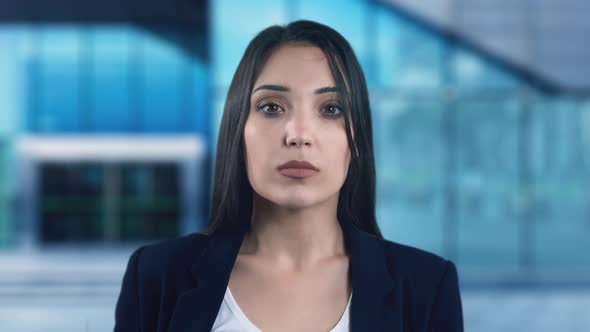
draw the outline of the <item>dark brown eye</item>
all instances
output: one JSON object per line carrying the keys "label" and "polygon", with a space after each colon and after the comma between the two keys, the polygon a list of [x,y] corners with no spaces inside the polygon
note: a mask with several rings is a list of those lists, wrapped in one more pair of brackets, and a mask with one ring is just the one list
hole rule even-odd
{"label": "dark brown eye", "polygon": [[284,112],[284,111],[281,106],[275,103],[271,102],[267,103],[266,103],[259,105],[256,107],[257,111],[261,111],[266,114],[270,115],[274,115],[278,113]]}
{"label": "dark brown eye", "polygon": [[335,104],[329,104],[323,107],[324,111],[325,109],[324,114],[329,117],[338,117],[342,115],[342,109],[339,105]]}

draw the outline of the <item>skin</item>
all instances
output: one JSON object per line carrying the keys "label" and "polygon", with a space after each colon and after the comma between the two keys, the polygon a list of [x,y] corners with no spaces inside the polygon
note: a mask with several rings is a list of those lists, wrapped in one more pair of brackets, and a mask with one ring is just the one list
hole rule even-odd
{"label": "skin", "polygon": [[[316,93],[317,88],[336,87],[328,62],[322,50],[314,46],[289,44],[274,50],[264,66],[254,85],[249,112],[244,131],[245,156],[247,173],[254,195],[251,231],[246,234],[230,277],[229,287],[240,307],[250,321],[263,331],[329,331],[338,321],[346,308],[351,292],[349,272],[349,258],[345,248],[343,236],[336,214],[339,192],[346,178],[351,156],[347,141],[341,101],[337,92]],[[321,170],[311,178],[293,179],[280,174],[276,168],[288,160],[307,160]],[[257,89],[264,85],[278,85],[287,87],[289,91]]]}

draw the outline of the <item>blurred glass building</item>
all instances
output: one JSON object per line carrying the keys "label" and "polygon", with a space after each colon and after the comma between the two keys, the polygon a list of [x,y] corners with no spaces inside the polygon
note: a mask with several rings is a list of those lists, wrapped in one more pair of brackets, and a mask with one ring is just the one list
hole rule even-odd
{"label": "blurred glass building", "polygon": [[590,71],[586,63],[590,56],[590,45],[586,41],[590,25],[584,16],[590,9],[586,1],[451,1],[365,1],[259,0],[246,2],[225,0],[206,2],[179,0],[168,2],[151,1],[126,7],[113,1],[67,10],[23,10],[2,0],[0,10],[0,253],[39,252],[54,248],[74,252],[84,247],[107,251],[117,247],[119,277],[130,249],[141,243],[177,236],[205,227],[217,132],[229,83],[247,44],[257,32],[273,24],[284,24],[297,19],[311,19],[331,26],[348,38],[364,69],[371,98],[378,186],[378,221],[386,238],[437,253],[458,263],[462,285],[589,284],[590,272]]}

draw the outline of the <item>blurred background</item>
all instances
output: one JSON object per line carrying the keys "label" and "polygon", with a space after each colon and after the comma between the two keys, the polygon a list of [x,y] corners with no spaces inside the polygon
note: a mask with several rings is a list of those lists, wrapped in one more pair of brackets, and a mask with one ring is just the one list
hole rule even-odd
{"label": "blurred background", "polygon": [[333,27],[349,40],[363,66],[371,97],[378,185],[377,216],[385,238],[431,251],[454,261],[459,269],[466,331],[590,331],[590,42],[590,2],[582,0],[380,0],[271,0],[232,1],[167,0],[86,1],[64,0],[0,0],[0,331],[112,331],[115,305],[129,253],[140,245],[197,231],[206,226],[216,139],[226,93],[233,74],[248,42],[264,27],[307,18]]}

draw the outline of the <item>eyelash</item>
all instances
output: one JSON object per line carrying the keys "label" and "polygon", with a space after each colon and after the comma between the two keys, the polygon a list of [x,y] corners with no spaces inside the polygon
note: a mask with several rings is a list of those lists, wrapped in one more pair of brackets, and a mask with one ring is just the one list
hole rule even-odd
{"label": "eyelash", "polygon": [[[263,112],[265,116],[272,117],[277,116],[278,112],[270,112],[262,111],[263,108],[270,106],[276,106],[282,108],[281,106],[274,102],[268,102],[256,106],[256,110],[259,111]],[[338,118],[343,115],[343,111],[341,106],[335,103],[330,103],[323,106],[321,109],[334,107],[338,109],[340,111],[336,114],[333,114],[327,113],[326,117],[331,118]]]}

